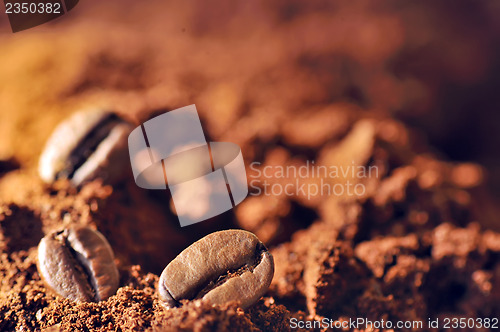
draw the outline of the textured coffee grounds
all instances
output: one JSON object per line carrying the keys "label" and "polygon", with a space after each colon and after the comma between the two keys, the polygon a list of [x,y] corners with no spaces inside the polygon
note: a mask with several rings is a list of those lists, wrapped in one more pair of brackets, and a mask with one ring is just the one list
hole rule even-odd
{"label": "textured coffee grounds", "polygon": [[[78,193],[61,185],[58,192],[37,188],[28,205],[23,207],[15,203],[1,206],[1,294],[2,330],[26,329],[31,330],[56,325],[63,330],[122,330],[154,328],[259,329],[286,327],[289,317],[307,313],[313,317],[346,318],[361,315],[371,319],[425,320],[428,315],[488,316],[498,314],[498,298],[500,234],[490,231],[482,232],[479,224],[466,222],[472,199],[467,192],[448,184],[423,190],[418,182],[418,169],[409,171],[406,165],[400,171],[380,181],[378,190],[364,202],[338,202],[335,209],[336,218],[315,221],[310,227],[294,234],[291,241],[272,249],[276,264],[276,274],[268,295],[254,308],[245,312],[233,306],[213,308],[195,301],[180,308],[167,311],[159,304],[155,289],[158,278],[155,274],[143,272],[138,266],[126,267],[129,262],[138,261],[150,267],[167,263],[168,255],[158,250],[150,239],[141,256],[141,239],[148,239],[164,227],[174,227],[158,213],[154,214],[154,204],[138,207],[121,205],[125,212],[116,224],[100,218],[107,215],[107,209],[116,210],[119,201],[109,187],[103,187],[96,183],[90,184]],[[121,266],[121,286],[116,295],[104,302],[76,304],[56,296],[45,287],[36,270],[36,246],[45,231],[73,221],[100,226],[111,242]],[[443,195],[439,201],[430,200],[428,195]],[[153,228],[144,227],[148,216]],[[132,200],[140,206],[148,200]],[[457,194],[469,199],[456,199]],[[446,217],[449,223],[440,223]],[[121,239],[127,234],[131,238]]]}
{"label": "textured coffee grounds", "polygon": [[[67,19],[15,36],[0,35],[0,136],[0,331],[127,331],[288,330],[290,319],[340,319],[363,317],[373,320],[423,320],[436,317],[500,317],[500,239],[496,198],[485,188],[496,173],[475,163],[452,162],[426,141],[426,133],[444,143],[465,137],[473,147],[481,143],[486,135],[469,129],[468,113],[439,112],[444,107],[453,110],[468,101],[465,93],[453,93],[487,80],[494,71],[498,36],[498,8],[478,2],[473,10],[425,3],[405,4],[390,1],[383,5],[372,2],[315,5],[300,2],[248,5],[169,4],[153,1],[147,7],[134,2],[80,4]],[[235,142],[242,147],[246,164],[260,162],[259,170],[267,166],[303,166],[312,160],[321,165],[378,167],[378,177],[308,178],[306,183],[362,183],[367,191],[361,196],[307,194],[250,196],[233,211],[181,230],[170,208],[170,198],[166,192],[141,190],[130,179],[111,188],[96,181],[77,191],[61,180],[52,186],[43,185],[35,172],[41,149],[56,124],[81,106],[99,106],[112,109],[136,124],[162,112],[196,102],[210,140]],[[180,308],[165,310],[159,303],[156,287],[161,270],[183,249],[209,232],[238,227],[252,231],[269,246],[277,268],[270,289],[256,305],[244,311],[232,303],[215,307],[189,300]],[[90,225],[104,234],[114,250],[121,278],[117,294],[100,303],[73,303],[52,293],[41,280],[36,269],[36,246],[45,233],[74,223]],[[486,90],[476,87],[483,103],[470,105],[471,113],[494,104]],[[395,118],[419,120],[429,132],[413,130]],[[294,178],[271,178],[270,183],[293,184]],[[158,13],[176,12],[169,21]],[[135,23],[122,19],[134,12]],[[229,12],[214,13],[214,8],[225,7]],[[256,172],[247,167],[249,177]]]}
{"label": "textured coffee grounds", "polygon": [[[330,209],[324,210],[325,218],[314,221],[311,226],[294,233],[291,240],[271,249],[276,265],[275,277],[268,293],[257,305],[245,312],[232,304],[212,307],[197,301],[186,301],[181,308],[165,310],[156,296],[157,274],[147,272],[130,262],[140,262],[150,270],[167,263],[169,253],[162,252],[152,232],[173,235],[176,228],[159,212],[155,196],[147,201],[132,189],[117,191],[94,182],[77,192],[61,182],[52,190],[45,187],[34,188],[27,207],[14,203],[1,206],[1,293],[2,330],[30,330],[56,326],[62,330],[156,330],[227,329],[260,330],[286,328],[291,317],[346,319],[361,316],[374,320],[425,320],[429,317],[494,317],[499,311],[500,234],[485,230],[470,217],[474,200],[468,191],[444,179],[453,165],[434,160],[432,168],[439,180],[429,188],[427,182],[417,180],[429,170],[410,157],[409,165],[400,165],[376,183],[376,187],[363,200],[342,198],[335,202],[328,198]],[[99,303],[75,303],[57,296],[45,287],[36,270],[36,245],[45,232],[66,223],[88,223],[103,230],[115,250],[121,270],[120,288],[115,296]],[[375,134],[372,152],[383,146],[389,161],[396,147],[379,140]],[[165,247],[183,242],[180,231]],[[120,222],[108,217],[109,210],[116,211]],[[400,153],[410,156],[414,153],[403,148]],[[132,205],[119,204],[124,200],[130,201]],[[146,246],[141,246],[142,239],[148,239]]]}

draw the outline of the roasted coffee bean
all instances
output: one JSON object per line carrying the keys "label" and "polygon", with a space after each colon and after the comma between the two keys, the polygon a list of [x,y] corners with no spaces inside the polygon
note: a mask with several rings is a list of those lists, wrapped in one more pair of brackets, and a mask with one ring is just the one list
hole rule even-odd
{"label": "roasted coffee bean", "polygon": [[44,237],[39,243],[37,268],[44,281],[58,294],[75,301],[88,302],[95,302],[106,299],[117,291],[119,280],[119,273],[114,261],[114,254],[109,244],[102,234],[87,227],[72,227],[61,231],[54,232]]}
{"label": "roasted coffee bean", "polygon": [[246,308],[258,301],[268,288],[272,280],[274,272],[274,264],[272,256],[255,235],[249,232],[240,230],[227,230],[213,233],[199,240],[187,248],[171,261],[161,274],[159,282],[159,295],[164,304],[168,308],[179,306],[181,300],[201,299],[212,304],[221,304],[232,301],[238,302],[242,308]]}
{"label": "roasted coffee bean", "polygon": [[78,186],[85,182],[100,178],[110,183],[120,178],[128,165],[127,144],[128,135],[133,129],[131,125],[110,112],[99,110],[89,110],[76,113],[61,123],[56,128],[48,140],[40,158],[39,167],[39,174],[43,181],[50,183],[61,178],[68,178],[74,186]]}

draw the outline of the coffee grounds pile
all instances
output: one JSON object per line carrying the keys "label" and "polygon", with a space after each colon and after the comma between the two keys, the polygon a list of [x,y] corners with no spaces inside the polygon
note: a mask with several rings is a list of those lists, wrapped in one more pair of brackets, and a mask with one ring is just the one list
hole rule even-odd
{"label": "coffee grounds pile", "polygon": [[[215,4],[202,1],[178,3],[119,1],[83,1],[72,12],[51,23],[17,34],[0,34],[0,294],[0,331],[192,331],[227,330],[252,331],[290,330],[290,320],[347,320],[361,317],[375,321],[424,321],[424,327],[429,318],[500,318],[500,229],[497,216],[500,211],[487,185],[493,171],[474,162],[454,162],[428,142],[424,126],[417,131],[403,121],[409,113],[443,126],[443,136],[467,125],[469,119],[439,112],[442,105],[459,104],[466,94],[450,95],[446,87],[476,88],[498,65],[499,7],[493,2],[473,3],[457,2],[451,7],[436,3],[364,2],[232,2],[220,0]],[[163,112],[195,103],[210,141],[233,142],[242,147],[251,194],[233,210],[190,227],[180,228],[168,192],[138,189],[131,176],[112,187],[95,180],[76,190],[63,180],[47,186],[37,177],[38,158],[49,135],[58,123],[79,108],[98,107],[111,109],[136,125]],[[232,303],[214,307],[197,300],[184,302],[181,308],[166,310],[158,300],[157,280],[164,267],[187,246],[213,231],[238,227],[255,233],[269,247],[275,262],[275,276],[266,295],[246,311]],[[46,233],[76,223],[96,228],[107,238],[115,254],[120,273],[120,287],[114,296],[98,303],[74,303],[49,291],[36,269],[37,244]],[[318,170],[320,166],[357,167],[376,171],[371,177],[339,170],[338,177]],[[309,170],[308,176],[280,172],[280,168]],[[463,131],[472,142],[482,142],[480,135]],[[344,188],[343,192],[321,192],[321,188]],[[364,189],[356,194],[348,194],[347,186]]]}

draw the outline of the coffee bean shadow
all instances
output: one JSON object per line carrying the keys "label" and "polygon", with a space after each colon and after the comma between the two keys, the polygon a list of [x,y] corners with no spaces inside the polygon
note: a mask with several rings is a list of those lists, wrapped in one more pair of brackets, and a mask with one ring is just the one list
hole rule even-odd
{"label": "coffee bean shadow", "polygon": [[233,213],[229,211],[211,219],[189,226],[181,227],[178,218],[171,209],[171,196],[168,190],[148,190],[137,187],[131,176],[130,179],[114,186],[113,192],[103,203],[93,217],[99,231],[106,237],[122,267],[132,265],[140,265],[142,271],[160,274],[167,264],[183,250],[197,240],[206,235],[219,230],[231,228],[237,228],[233,222]]}
{"label": "coffee bean shadow", "polygon": [[148,196],[150,197],[158,203],[163,202],[161,205],[163,212],[167,219],[174,223],[175,227],[180,234],[189,241],[188,245],[197,240],[211,233],[218,231],[229,229],[239,229],[240,227],[236,224],[233,209],[231,209],[218,215],[200,222],[182,227],[180,225],[178,217],[171,208],[171,196],[168,190],[162,191],[152,191],[148,192]]}
{"label": "coffee bean shadow", "polygon": [[20,168],[20,165],[18,161],[14,159],[8,159],[6,160],[0,160],[0,177],[11,171],[15,170]]}
{"label": "coffee bean shadow", "polygon": [[283,218],[282,218],[279,232],[275,236],[268,244],[270,246],[276,246],[282,243],[291,241],[292,235],[297,231],[302,229],[306,229],[311,226],[313,222],[320,219],[319,215],[315,210],[305,206],[294,200],[291,200],[291,207],[289,215]]}
{"label": "coffee bean shadow", "polygon": [[1,251],[9,253],[26,250],[38,245],[39,242],[43,236],[42,223],[41,219],[34,215],[33,211],[25,207],[21,207],[14,204],[11,204],[7,206],[0,207],[0,247]]}

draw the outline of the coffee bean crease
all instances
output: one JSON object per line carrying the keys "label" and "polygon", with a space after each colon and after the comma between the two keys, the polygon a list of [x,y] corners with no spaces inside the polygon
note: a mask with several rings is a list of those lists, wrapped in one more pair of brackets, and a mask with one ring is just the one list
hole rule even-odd
{"label": "coffee bean crease", "polygon": [[100,177],[113,183],[124,172],[127,159],[127,138],[132,128],[130,124],[110,112],[98,109],[77,112],[58,125],[47,142],[40,158],[38,171],[43,181],[50,183],[62,178],[69,179],[73,185],[77,186]]}
{"label": "coffee bean crease", "polygon": [[61,231],[51,233],[42,239],[38,247],[38,260],[37,265],[39,273],[48,286],[61,296],[80,302],[95,302],[104,300],[115,293],[118,287],[119,279],[119,273],[114,261],[114,254],[107,241],[102,234],[87,227],[72,227]]}
{"label": "coffee bean crease", "polygon": [[271,282],[274,272],[274,264],[272,256],[254,234],[240,230],[227,230],[210,234],[188,247],[175,258],[163,271],[159,283],[159,296],[167,308],[178,306],[181,300],[188,300],[200,298],[213,304],[221,304],[233,301],[239,302],[241,307],[246,308],[253,304],[265,293]]}

